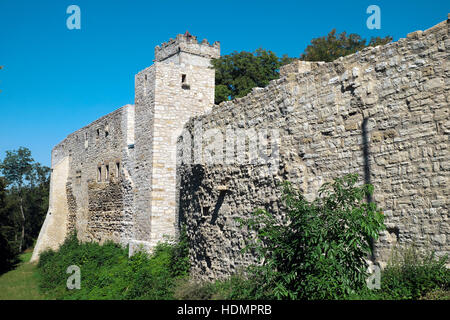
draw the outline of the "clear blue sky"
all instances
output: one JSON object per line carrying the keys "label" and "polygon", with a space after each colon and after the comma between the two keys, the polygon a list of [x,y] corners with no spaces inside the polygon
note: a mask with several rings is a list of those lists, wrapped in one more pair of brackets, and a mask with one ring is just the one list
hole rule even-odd
{"label": "clear blue sky", "polygon": [[[30,148],[36,161],[50,166],[51,148],[72,132],[127,103],[134,103],[134,74],[151,65],[154,57],[154,46],[188,30],[200,39],[206,38],[211,42],[220,40],[222,55],[235,51],[252,51],[260,47],[274,51],[278,55],[286,54],[298,58],[312,38],[325,35],[334,27],[338,32],[357,33],[364,37],[392,35],[395,41],[413,31],[426,29],[446,19],[450,8],[450,1],[429,0],[425,1],[364,1],[310,1],[259,1],[241,0],[207,1],[185,0],[181,1],[93,0],[42,0],[36,1],[0,0],[0,64],[5,66],[0,72],[0,158],[4,157],[5,151],[24,146]],[[381,8],[381,30],[369,30],[366,26],[366,8],[373,3]],[[68,30],[66,26],[67,7],[73,3],[81,8],[81,30]]]}

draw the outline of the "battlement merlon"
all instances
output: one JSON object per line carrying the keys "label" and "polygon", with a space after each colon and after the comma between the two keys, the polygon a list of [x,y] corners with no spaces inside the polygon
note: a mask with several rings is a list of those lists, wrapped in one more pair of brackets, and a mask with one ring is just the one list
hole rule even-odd
{"label": "battlement merlon", "polygon": [[197,40],[197,36],[193,36],[186,32],[187,33],[177,35],[176,39],[171,39],[167,42],[155,47],[155,61],[160,62],[164,61],[178,63],[176,64],[189,63],[198,64],[189,59],[185,59],[187,55],[196,56],[202,60],[206,60],[208,61],[213,58],[220,58],[220,42],[216,41],[211,45],[205,38],[200,44]]}

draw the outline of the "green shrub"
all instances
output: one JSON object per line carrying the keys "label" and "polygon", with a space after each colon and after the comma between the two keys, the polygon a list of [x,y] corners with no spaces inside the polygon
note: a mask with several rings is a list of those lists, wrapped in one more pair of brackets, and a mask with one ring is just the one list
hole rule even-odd
{"label": "green shrub", "polygon": [[367,300],[391,300],[414,299],[426,299],[439,300],[441,299],[450,300],[450,271],[445,265],[448,260],[447,256],[436,258],[433,252],[429,253],[421,253],[414,245],[410,247],[394,248],[392,256],[386,267],[381,271],[381,285],[380,289],[371,290],[366,287],[347,297],[348,299]]}
{"label": "green shrub", "polygon": [[189,244],[187,236],[186,228],[184,225],[181,230],[179,238],[177,243],[172,249],[170,263],[170,269],[173,277],[185,277],[189,275],[190,264],[189,255]]}
{"label": "green shrub", "polygon": [[248,247],[256,251],[262,264],[251,269],[252,279],[258,285],[253,294],[258,297],[285,299],[324,299],[341,298],[353,293],[366,285],[367,267],[366,259],[371,253],[371,244],[373,239],[377,239],[379,232],[384,229],[383,216],[374,203],[367,203],[364,199],[374,191],[372,185],[355,186],[358,176],[351,174],[341,178],[335,179],[333,183],[326,183],[319,189],[319,197],[311,203],[306,200],[301,193],[294,189],[289,182],[284,183],[283,196],[286,206],[285,215],[276,216],[264,210],[257,210],[251,218],[238,220],[244,225],[255,231],[257,236],[254,242]]}
{"label": "green shrub", "polygon": [[388,264],[381,274],[381,290],[385,297],[392,299],[418,299],[434,291],[446,291],[450,290],[450,270],[445,267],[448,260],[448,256],[437,258],[433,252],[429,253],[421,253],[415,245],[407,248],[396,248]]}
{"label": "green shrub", "polygon": [[[178,279],[187,276],[189,267],[183,254],[186,254],[184,236],[181,237],[182,241],[175,244],[161,243],[157,245],[151,255],[139,251],[128,259],[128,249],[111,242],[100,245],[96,243],[80,243],[74,234],[68,237],[58,251],[47,250],[41,254],[38,269],[40,277],[40,288],[51,297],[58,299],[173,299],[174,287]],[[81,289],[70,290],[66,288],[66,282],[69,275],[65,272],[70,265],[77,265],[81,272]]]}

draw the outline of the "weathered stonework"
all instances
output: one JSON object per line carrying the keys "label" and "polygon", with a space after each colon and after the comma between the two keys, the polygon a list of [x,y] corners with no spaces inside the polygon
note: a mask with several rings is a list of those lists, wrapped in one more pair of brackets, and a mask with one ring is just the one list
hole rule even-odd
{"label": "weathered stonework", "polygon": [[[52,187],[49,212],[36,245],[32,260],[37,261],[40,252],[46,248],[56,248],[61,244],[68,232],[76,230],[80,240],[102,242],[110,240],[129,246],[131,254],[141,246],[149,250],[166,236],[174,237],[176,233],[176,139],[189,117],[208,112],[214,103],[214,71],[210,66],[210,59],[220,57],[220,46],[218,42],[211,45],[205,40],[199,44],[196,37],[186,34],[155,48],[156,61],[152,66],[138,73],[135,80],[135,105],[127,105],[95,121],[89,125],[71,134],[52,150]],[[61,162],[65,169],[59,169]]]}
{"label": "weathered stonework", "polygon": [[[255,261],[254,254],[240,252],[252,235],[236,225],[235,218],[247,216],[258,207],[280,214],[282,206],[278,182],[289,180],[299,186],[308,199],[313,199],[322,184],[346,173],[356,172],[375,187],[374,200],[384,211],[388,228],[376,245],[376,259],[384,264],[394,243],[415,244],[435,250],[439,256],[450,252],[450,226],[448,221],[450,156],[448,143],[450,130],[449,99],[449,22],[445,21],[430,29],[413,33],[394,43],[367,49],[330,63],[297,61],[280,69],[281,77],[264,88],[255,88],[248,96],[214,106],[214,71],[210,66],[210,59],[220,56],[219,43],[199,42],[187,33],[155,48],[155,63],[135,76],[135,103],[121,108],[70,135],[53,149],[50,207],[33,255],[33,261],[46,247],[57,248],[70,230],[76,230],[81,240],[102,242],[108,240],[130,245],[130,253],[142,248],[149,250],[166,235],[176,236],[180,222],[187,226],[193,277],[201,279],[223,278]],[[239,140],[243,131],[247,140]]]}
{"label": "weathered stonework", "polygon": [[[271,128],[279,130],[279,165],[275,171],[270,171],[271,165],[246,163],[242,164],[229,163],[208,164],[204,161],[180,164],[178,169],[180,185],[180,218],[187,226],[193,277],[203,279],[210,279],[224,277],[255,261],[252,255],[244,255],[240,252],[251,235],[237,226],[234,217],[246,217],[257,208],[263,208],[279,214],[282,207],[277,183],[286,180],[294,181],[311,201],[316,195],[320,185],[346,173],[355,172],[376,187],[373,200],[383,209],[388,229],[375,246],[377,260],[384,266],[394,244],[416,244],[423,248],[434,249],[439,256],[450,253],[449,197],[450,193],[450,152],[449,144],[450,122],[449,95],[450,73],[448,61],[450,45],[448,20],[428,30],[411,34],[405,39],[379,47],[366,49],[330,63],[295,62],[282,68],[280,79],[272,81],[267,87],[253,90],[249,95],[214,107],[211,113],[190,120],[186,125],[187,136],[196,137],[196,124],[205,132],[216,130],[216,136],[224,138],[227,132],[240,129],[258,131]],[[179,150],[183,148],[185,140],[179,139]],[[203,151],[207,148],[209,142],[203,142]],[[222,145],[225,151],[228,141]]]}

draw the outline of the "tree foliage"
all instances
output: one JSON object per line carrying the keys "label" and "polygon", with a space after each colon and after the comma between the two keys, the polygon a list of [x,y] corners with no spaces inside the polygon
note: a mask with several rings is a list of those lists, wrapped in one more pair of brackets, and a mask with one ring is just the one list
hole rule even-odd
{"label": "tree foliage", "polygon": [[216,86],[215,95],[215,103],[218,104],[221,102],[245,96],[255,87],[265,87],[270,81],[279,77],[279,68],[284,64],[289,63],[292,59],[286,56],[279,58],[271,51],[260,48],[253,52],[234,52],[228,55],[225,55],[220,58],[212,60],[212,64],[215,69],[216,74],[215,79]]}
{"label": "tree foliage", "polygon": [[46,214],[48,207],[49,181],[50,168],[35,162],[32,157],[29,149],[21,147],[18,150],[6,151],[6,155],[0,163],[0,172],[3,176],[0,177],[0,238],[2,250],[1,251],[0,263],[2,267],[3,272],[13,265],[18,254],[24,249],[31,246],[38,235]]}
{"label": "tree foliage", "polygon": [[3,161],[0,165],[0,168],[4,176],[11,186],[19,190],[20,190],[25,183],[32,180],[33,170],[33,164],[34,160],[31,156],[31,151],[28,149],[23,147],[19,147],[19,149],[11,151],[6,151],[6,155]]}
{"label": "tree foliage", "polygon": [[17,262],[18,253],[18,246],[17,241],[14,241],[19,224],[14,214],[14,205],[8,197],[8,193],[6,189],[7,184],[4,178],[0,176],[0,274],[6,271]]}
{"label": "tree foliage", "polygon": [[330,62],[340,57],[352,54],[365,48],[366,47],[373,47],[391,42],[393,38],[390,35],[383,38],[379,37],[372,38],[368,43],[360,35],[352,33],[352,34],[347,35],[346,31],[336,35],[336,29],[333,29],[327,36],[319,37],[311,40],[311,44],[307,46],[304,53],[300,57],[301,60],[308,61],[321,61]]}
{"label": "tree foliage", "polygon": [[[235,52],[212,60],[212,64],[215,69],[215,103],[218,104],[224,101],[231,100],[247,95],[254,87],[266,87],[271,80],[279,78],[279,68],[283,65],[290,63],[296,59],[285,55],[280,58],[275,55],[272,51],[260,48],[252,52]],[[372,37],[368,43],[359,35],[354,33],[349,35],[345,32],[337,34],[335,28],[326,36],[316,38],[312,40],[300,57],[301,60],[310,61],[322,61],[329,62],[346,55],[354,53],[366,47],[371,46],[383,45],[392,41],[392,36],[380,37]]]}
{"label": "tree foliage", "polygon": [[322,299],[341,298],[358,290],[365,285],[367,265],[366,259],[372,251],[371,242],[384,227],[383,216],[374,203],[367,203],[364,198],[374,190],[371,184],[356,188],[357,175],[348,175],[342,178],[335,179],[333,183],[326,183],[319,189],[319,197],[310,203],[291,184],[285,183],[283,187],[283,198],[287,208],[283,215],[276,215],[261,209],[256,211],[251,218],[238,220],[256,233],[257,237],[249,247],[257,253],[263,265],[252,269],[253,277],[259,284],[259,297],[286,299]]}

